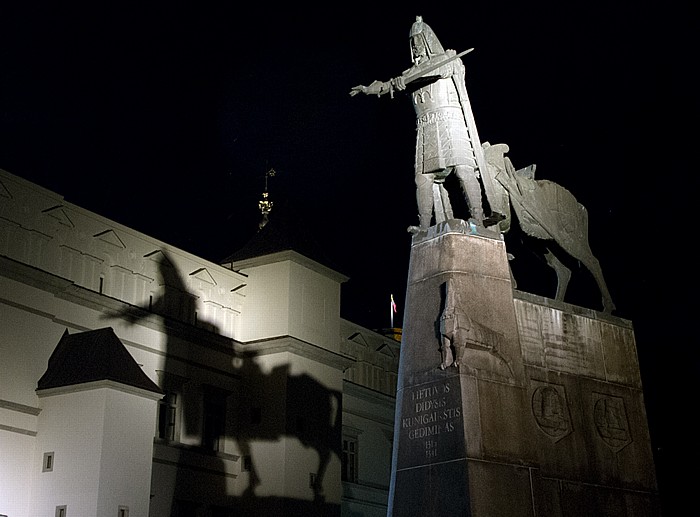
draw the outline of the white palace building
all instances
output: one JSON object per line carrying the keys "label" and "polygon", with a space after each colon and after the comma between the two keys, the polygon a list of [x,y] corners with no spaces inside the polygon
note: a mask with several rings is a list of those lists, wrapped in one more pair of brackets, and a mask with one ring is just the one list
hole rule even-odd
{"label": "white palace building", "polygon": [[390,478],[395,397],[400,341],[340,318],[341,286],[348,278],[288,242],[288,233],[273,216],[246,247],[222,263],[212,263],[65,201],[61,196],[0,169],[0,517],[216,517],[245,515],[374,517],[385,516]]}

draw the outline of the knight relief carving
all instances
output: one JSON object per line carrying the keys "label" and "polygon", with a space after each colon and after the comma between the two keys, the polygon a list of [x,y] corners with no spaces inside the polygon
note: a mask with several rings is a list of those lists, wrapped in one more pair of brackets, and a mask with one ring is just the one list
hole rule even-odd
{"label": "knight relief carving", "polygon": [[480,323],[471,318],[457,306],[453,283],[448,281],[445,285],[446,292],[444,308],[438,322],[438,332],[440,340],[440,346],[441,358],[440,369],[444,370],[450,367],[459,367],[466,364],[464,360],[468,349],[482,351],[492,355],[501,363],[506,366],[509,373],[513,377],[513,372],[510,364],[503,352],[506,347],[506,339],[503,334]]}

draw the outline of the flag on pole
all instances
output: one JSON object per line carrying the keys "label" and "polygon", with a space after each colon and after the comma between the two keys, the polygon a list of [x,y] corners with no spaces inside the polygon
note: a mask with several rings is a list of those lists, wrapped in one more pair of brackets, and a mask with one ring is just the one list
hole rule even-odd
{"label": "flag on pole", "polygon": [[393,294],[391,294],[391,306],[393,313],[396,313],[397,311],[397,307],[395,302],[393,298]]}

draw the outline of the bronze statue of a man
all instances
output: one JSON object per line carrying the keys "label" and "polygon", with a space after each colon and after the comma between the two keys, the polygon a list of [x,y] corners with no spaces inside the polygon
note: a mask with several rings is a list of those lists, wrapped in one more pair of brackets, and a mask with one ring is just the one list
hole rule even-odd
{"label": "bronze statue of a man", "polygon": [[355,86],[349,94],[354,95],[360,93],[381,95],[405,90],[411,94],[417,118],[417,136],[415,158],[415,176],[420,228],[410,227],[409,231],[425,230],[430,226],[434,205],[436,222],[452,217],[452,210],[443,185],[445,178],[454,171],[463,189],[471,215],[471,221],[479,226],[483,226],[484,215],[479,178],[479,172],[484,162],[478,137],[465,86],[465,68],[459,56],[454,50],[444,50],[432,29],[418,16],[411,27],[410,38],[413,66],[397,77],[385,82],[375,81],[369,86]]}

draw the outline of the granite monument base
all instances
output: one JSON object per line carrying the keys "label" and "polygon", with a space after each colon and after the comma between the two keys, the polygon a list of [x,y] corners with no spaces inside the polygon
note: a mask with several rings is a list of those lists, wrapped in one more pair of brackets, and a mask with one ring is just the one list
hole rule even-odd
{"label": "granite monument base", "polygon": [[505,245],[500,236],[458,220],[449,220],[414,235],[411,250],[397,391],[391,479],[388,510],[389,517],[454,515],[474,517],[584,517],[589,515],[658,517],[660,510],[649,431],[647,425],[633,326],[626,319],[513,290]]}
{"label": "granite monument base", "polygon": [[[510,272],[504,243],[499,234],[476,228],[460,220],[450,220],[414,235],[410,260],[396,406],[393,459],[388,516],[420,515],[424,517],[451,515],[470,516],[491,515],[524,517],[520,500],[530,509],[529,459],[533,458],[523,417],[527,394],[515,313]],[[497,472],[497,484],[483,482],[494,478]]]}

